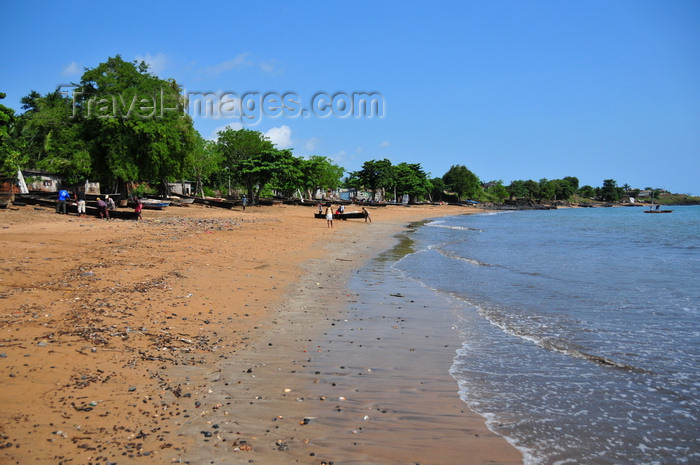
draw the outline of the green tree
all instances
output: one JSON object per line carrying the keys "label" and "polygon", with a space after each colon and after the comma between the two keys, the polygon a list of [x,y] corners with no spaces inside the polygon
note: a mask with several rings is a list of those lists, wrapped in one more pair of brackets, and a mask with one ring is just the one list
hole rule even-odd
{"label": "green tree", "polygon": [[185,101],[181,93],[181,88],[174,79],[163,80],[149,73],[146,63],[126,62],[118,55],[86,71],[81,78],[81,91],[76,93],[73,115],[82,120],[83,139],[91,141],[90,151],[95,169],[106,183],[137,180],[164,182],[184,175],[186,168],[186,158],[196,143],[196,134],[190,117],[183,112]]}
{"label": "green tree", "polygon": [[306,198],[310,199],[314,197],[314,193],[318,190],[336,189],[342,185],[342,179],[345,169],[333,163],[326,157],[314,155],[307,159],[302,159],[301,167],[302,175],[300,189],[305,192]]}
{"label": "green tree", "polygon": [[510,195],[508,190],[503,184],[502,179],[497,181],[492,181],[493,184],[486,188],[484,192],[486,195],[488,200],[492,201],[496,203],[503,203]]}
{"label": "green tree", "polygon": [[272,161],[271,170],[271,176],[269,182],[270,187],[286,197],[291,197],[302,187],[304,174],[302,170],[303,160],[294,156],[290,150],[276,150]]}
{"label": "green tree", "polygon": [[592,198],[596,196],[596,191],[592,186],[588,185],[583,185],[585,186],[580,187],[577,192],[581,197],[588,198]]}
{"label": "green tree", "polygon": [[540,191],[540,184],[532,180],[528,180],[523,183],[527,193],[526,197],[530,200],[541,199],[542,197]]}
{"label": "green tree", "polygon": [[427,175],[423,170],[420,164],[411,164],[403,162],[394,167],[395,190],[399,198],[406,194],[409,196],[409,203],[414,203],[418,200],[422,199],[428,192],[429,186]]}
{"label": "green tree", "polygon": [[392,163],[387,159],[381,160],[371,160],[364,162],[362,167],[359,171],[355,172],[355,177],[358,179],[359,185],[371,191],[373,200],[377,200],[377,193],[380,189],[384,193],[385,189],[394,185],[394,173]]}
{"label": "green tree", "polygon": [[510,183],[507,189],[509,194],[512,199],[523,198],[529,198],[529,191],[525,183],[525,181],[521,180],[515,180]]}
{"label": "green tree", "polygon": [[[0,176],[14,177],[19,169],[23,168],[29,160],[23,150],[22,141],[18,138],[13,136],[15,122],[16,120],[14,110],[1,104],[0,105]],[[5,93],[0,92],[0,101],[6,97]]]}
{"label": "green tree", "polygon": [[579,181],[577,177],[569,176],[562,178],[565,182],[566,180],[573,188],[576,192],[579,188]]}
{"label": "green tree", "polygon": [[349,172],[347,176],[343,179],[342,184],[345,188],[354,190],[353,198],[357,196],[357,192],[362,189],[362,185],[357,174],[358,174],[358,170],[354,172]]}
{"label": "green tree", "polygon": [[450,190],[456,193],[460,202],[464,198],[478,197],[480,188],[480,182],[477,176],[464,165],[453,165],[443,176],[443,180],[448,190]]}
{"label": "green tree", "polygon": [[262,179],[269,180],[267,173],[268,160],[274,158],[271,154],[267,153],[275,150],[274,144],[260,132],[247,129],[234,130],[230,127],[218,132],[217,146],[223,157],[223,164],[228,170],[234,181],[244,186],[249,199],[254,203],[258,201],[254,189],[260,184]]}
{"label": "green tree", "polygon": [[623,189],[617,187],[617,182],[612,179],[608,179],[603,181],[603,185],[600,191],[599,195],[602,200],[608,202],[615,202],[619,200],[621,196],[621,190]]}
{"label": "green tree", "polygon": [[556,185],[554,181],[550,181],[543,177],[539,182],[539,193],[538,200],[541,201],[545,199],[550,200],[554,200],[555,196],[556,189]]}
{"label": "green tree", "polygon": [[70,118],[69,108],[72,101],[57,90],[42,96],[34,91],[22,98],[22,108],[27,111],[18,119],[19,132],[22,137],[28,161],[31,167],[61,175],[68,184],[74,184],[87,178],[91,172],[92,166],[87,144],[81,136],[81,124],[77,120]]}
{"label": "green tree", "polygon": [[442,202],[443,198],[446,188],[444,181],[441,177],[437,177],[430,179],[430,185],[429,196],[432,201]]}
{"label": "green tree", "polygon": [[187,156],[185,162],[186,169],[185,173],[187,177],[192,177],[195,181],[195,192],[204,198],[204,182],[220,169],[220,165],[223,157],[220,152],[216,149],[216,145],[214,142],[205,140],[197,132],[193,148]]}
{"label": "green tree", "polygon": [[577,188],[573,186],[569,180],[567,180],[571,178],[565,178],[552,181],[554,184],[555,191],[554,196],[554,200],[567,200],[576,193]]}

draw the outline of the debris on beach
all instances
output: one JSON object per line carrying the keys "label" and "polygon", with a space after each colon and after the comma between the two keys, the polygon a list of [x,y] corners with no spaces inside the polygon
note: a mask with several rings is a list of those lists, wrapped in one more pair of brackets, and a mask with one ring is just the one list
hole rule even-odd
{"label": "debris on beach", "polygon": [[275,444],[277,448],[278,451],[288,451],[289,449],[289,447],[287,443],[282,441],[283,440],[277,440]]}

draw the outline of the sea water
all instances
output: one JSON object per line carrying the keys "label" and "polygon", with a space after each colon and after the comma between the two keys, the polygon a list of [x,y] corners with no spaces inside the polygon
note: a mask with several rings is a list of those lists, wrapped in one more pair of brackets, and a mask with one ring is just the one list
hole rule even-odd
{"label": "sea water", "polygon": [[407,235],[413,243],[410,251],[392,265],[392,270],[450,301],[462,343],[450,370],[462,399],[471,409],[485,417],[489,428],[501,435],[523,452],[524,464],[700,464],[700,335],[699,312],[700,292],[700,206],[675,207],[671,214],[644,214],[642,208],[601,208],[487,213],[443,218],[417,226]]}

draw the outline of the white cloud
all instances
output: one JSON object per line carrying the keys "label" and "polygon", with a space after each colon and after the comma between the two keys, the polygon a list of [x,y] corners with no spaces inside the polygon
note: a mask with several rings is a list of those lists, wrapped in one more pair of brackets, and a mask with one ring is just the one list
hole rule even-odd
{"label": "white cloud", "polygon": [[167,67],[167,63],[168,61],[167,56],[163,53],[159,53],[155,55],[151,55],[149,52],[145,55],[137,55],[135,58],[136,61],[140,63],[142,61],[146,63],[149,67],[149,72],[155,75],[159,75],[164,72]]}
{"label": "white cloud", "polygon": [[383,149],[386,148],[387,148],[391,145],[390,142],[386,141],[384,141],[378,146]]}
{"label": "white cloud", "polygon": [[218,133],[228,128],[229,128],[235,131],[242,129],[243,129],[244,126],[239,122],[235,122],[222,126],[218,127],[213,130],[211,134],[208,138],[208,140],[214,141],[218,140]]}
{"label": "white cloud", "polygon": [[77,63],[78,62],[73,61],[63,69],[62,74],[65,77],[75,76],[80,75],[81,71]]}
{"label": "white cloud", "polygon": [[269,130],[264,134],[278,149],[282,149],[291,148],[293,144],[292,143],[291,134],[292,132],[290,126],[285,125],[278,127],[274,127]]}
{"label": "white cloud", "polygon": [[347,152],[344,150],[342,150],[338,152],[329,156],[328,158],[329,158],[336,164],[342,166],[346,160],[347,160],[348,156]]}
{"label": "white cloud", "polygon": [[260,63],[260,69],[264,72],[271,75],[276,75],[283,74],[284,70],[280,67],[278,62],[275,60],[268,60]]}
{"label": "white cloud", "polygon": [[358,146],[355,151],[358,154],[360,154],[364,152],[364,148],[362,146]]}
{"label": "white cloud", "polygon": [[304,150],[307,152],[311,152],[315,150],[318,144],[319,140],[317,137],[312,137],[312,138],[306,141],[304,145]]}
{"label": "white cloud", "polygon": [[210,74],[217,75],[221,74],[221,73],[252,64],[248,58],[252,53],[249,52],[239,54],[234,58],[206,68],[205,71]]}

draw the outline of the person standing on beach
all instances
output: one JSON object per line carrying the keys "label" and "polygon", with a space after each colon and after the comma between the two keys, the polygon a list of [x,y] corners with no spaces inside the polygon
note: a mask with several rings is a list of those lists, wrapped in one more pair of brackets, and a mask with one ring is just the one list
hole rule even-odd
{"label": "person standing on beach", "polygon": [[141,198],[135,197],[136,204],[134,212],[137,221],[142,219],[141,213],[143,208],[143,204],[140,199]]}
{"label": "person standing on beach", "polygon": [[333,228],[333,212],[331,206],[328,206],[326,210],[325,216],[327,221],[327,225],[329,228]]}
{"label": "person standing on beach", "polygon": [[66,203],[70,198],[70,194],[65,190],[63,189],[59,191],[58,198],[56,209],[56,213],[66,214]]}
{"label": "person standing on beach", "polygon": [[80,217],[85,216],[86,212],[86,198],[85,191],[80,189],[77,189],[75,194],[77,199],[77,203],[78,215]]}
{"label": "person standing on beach", "polygon": [[368,211],[365,207],[362,207],[362,212],[364,216],[365,220],[365,222],[372,222],[370,215]]}
{"label": "person standing on beach", "polygon": [[247,204],[247,199],[246,195],[243,195],[242,197],[242,201],[243,211],[245,211]]}

